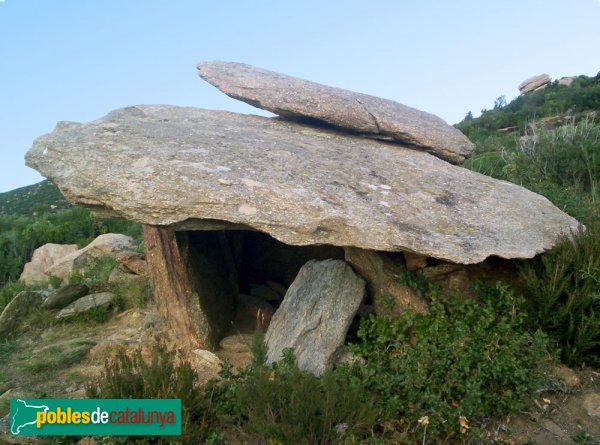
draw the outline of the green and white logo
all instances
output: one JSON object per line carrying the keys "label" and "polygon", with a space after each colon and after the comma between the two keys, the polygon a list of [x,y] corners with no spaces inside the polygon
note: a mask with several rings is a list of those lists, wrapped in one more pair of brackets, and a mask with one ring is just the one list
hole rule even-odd
{"label": "green and white logo", "polygon": [[10,432],[14,435],[172,435],[181,435],[181,401],[177,399],[15,399],[10,401]]}

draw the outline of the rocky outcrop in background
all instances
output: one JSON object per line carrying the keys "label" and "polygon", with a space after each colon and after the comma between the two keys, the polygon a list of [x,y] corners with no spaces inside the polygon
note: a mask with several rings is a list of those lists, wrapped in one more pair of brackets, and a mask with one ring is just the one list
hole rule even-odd
{"label": "rocky outcrop in background", "polygon": [[522,95],[523,94],[529,92],[538,90],[543,88],[552,80],[548,74],[541,74],[527,79],[520,84],[519,84],[518,88]]}

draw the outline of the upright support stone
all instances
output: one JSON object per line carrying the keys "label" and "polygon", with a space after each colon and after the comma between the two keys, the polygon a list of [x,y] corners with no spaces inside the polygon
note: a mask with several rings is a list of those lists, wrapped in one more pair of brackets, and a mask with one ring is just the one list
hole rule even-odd
{"label": "upright support stone", "polygon": [[397,275],[405,268],[400,257],[395,261],[390,258],[387,253],[368,250],[352,247],[345,247],[345,259],[361,277],[367,281],[367,290],[373,301],[374,308],[376,315],[397,315],[407,309],[411,309],[416,312],[421,313],[427,312],[427,302],[408,286],[401,283]]}
{"label": "upright support stone", "polygon": [[[225,264],[221,264],[215,253],[215,244],[224,249],[219,252],[221,258],[227,250],[223,234],[212,232],[203,233],[191,243],[187,233],[176,233],[172,230],[155,226],[144,225],[143,230],[149,274],[158,310],[181,347],[192,349],[216,349],[220,340],[234,315],[235,284],[232,279],[234,271]],[[206,249],[201,249],[204,241]]]}
{"label": "upright support stone", "polygon": [[341,351],[350,325],[363,299],[365,292],[365,281],[355,273],[347,263],[341,260],[328,259],[323,261],[311,260],[304,265],[289,288],[280,307],[275,312],[265,336],[268,364],[281,360],[285,349],[292,348],[296,357],[298,366],[301,370],[313,373],[318,376],[332,368]]}

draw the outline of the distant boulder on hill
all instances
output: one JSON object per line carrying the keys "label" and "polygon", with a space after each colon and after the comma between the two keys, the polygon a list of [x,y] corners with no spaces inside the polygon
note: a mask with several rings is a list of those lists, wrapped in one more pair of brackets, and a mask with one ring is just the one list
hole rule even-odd
{"label": "distant boulder on hill", "polygon": [[547,74],[541,74],[527,79],[518,85],[518,89],[522,94],[544,88],[551,80],[550,76]]}
{"label": "distant boulder on hill", "polygon": [[575,79],[576,79],[576,76],[565,76],[558,80],[559,85],[561,85],[570,86]]}

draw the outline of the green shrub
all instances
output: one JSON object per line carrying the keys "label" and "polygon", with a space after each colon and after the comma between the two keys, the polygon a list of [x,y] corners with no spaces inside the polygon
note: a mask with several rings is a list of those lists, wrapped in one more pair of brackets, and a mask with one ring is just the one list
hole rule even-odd
{"label": "green shrub", "polygon": [[598,216],[599,197],[598,192],[600,173],[600,124],[595,124],[588,120],[584,120],[576,124],[572,123],[550,130],[537,129],[534,137],[523,143],[503,144],[505,136],[489,137],[490,147],[483,149],[478,145],[475,155],[465,163],[466,167],[478,172],[521,185],[546,197],[561,209],[580,220],[585,220],[591,214]]}
{"label": "green shrub", "polygon": [[235,370],[226,362],[222,365],[221,379],[209,381],[205,390],[211,397],[215,411],[218,415],[223,429],[235,428],[238,433],[254,442],[259,438],[261,443],[282,444],[314,444],[357,443],[368,435],[375,423],[377,413],[368,393],[360,384],[349,379],[346,373],[328,372],[319,378],[299,370],[292,349],[285,350],[281,361],[270,366],[265,366],[266,350],[261,332],[256,333],[252,348],[253,356],[251,364],[244,368]]}
{"label": "green shrub", "polygon": [[121,303],[124,308],[134,307],[141,308],[145,308],[152,297],[152,291],[148,277],[139,277],[139,278],[128,283],[113,285],[110,288],[115,294],[117,298]]}
{"label": "green shrub", "polygon": [[131,354],[119,349],[115,359],[106,361],[102,378],[96,383],[90,383],[87,387],[87,396],[91,398],[170,398],[181,399],[182,407],[182,435],[175,437],[145,437],[129,436],[121,438],[113,438],[114,443],[151,443],[155,444],[172,443],[201,443],[214,433],[210,428],[216,423],[216,415],[212,408],[210,395],[197,386],[197,374],[186,360],[176,363],[174,351],[170,351],[163,345],[159,345],[153,349],[149,363],[144,360],[140,349]]}
{"label": "green shrub", "polygon": [[262,366],[256,367],[240,381],[235,382],[236,409],[243,422],[243,428],[250,434],[257,435],[268,443],[295,444],[326,444],[339,443],[350,438],[366,437],[376,420],[376,411],[363,388],[342,374],[330,372],[319,378],[298,369],[292,350],[286,350],[282,361],[270,367]]}
{"label": "green shrub", "polygon": [[600,366],[600,223],[591,221],[586,230],[574,235],[571,239],[565,239],[551,251],[533,260],[521,263],[520,268],[529,305],[530,322],[548,333],[561,349],[561,358],[564,363],[571,365],[585,363],[595,366]]}
{"label": "green shrub", "polygon": [[51,371],[53,370],[66,368],[82,361],[87,355],[89,351],[96,343],[89,340],[80,340],[63,344],[55,345],[42,349],[44,350],[19,366],[25,371],[33,374]]}
{"label": "green shrub", "polygon": [[507,179],[545,196],[560,208],[582,221],[588,216],[588,210],[596,209],[598,204],[598,181],[600,177],[600,124],[593,124],[589,121],[585,120],[577,124],[569,124],[550,131],[539,131],[537,143],[532,141],[509,155],[507,164],[504,168]]}
{"label": "green shrub", "polygon": [[433,444],[453,438],[465,438],[477,432],[477,425],[486,417],[511,415],[522,407],[526,396],[538,387],[544,366],[548,362],[547,339],[541,331],[530,334],[525,326],[526,316],[516,311],[517,301],[505,286],[499,285],[493,289],[478,285],[481,302],[466,299],[455,304],[434,302],[428,315],[415,314],[409,311],[393,319],[371,317],[363,321],[359,330],[360,343],[351,347],[353,353],[365,359],[367,364],[356,364],[339,370],[374,393],[379,407],[382,428],[394,430],[394,440],[404,443],[422,440],[425,434]]}
{"label": "green shrub", "polygon": [[17,281],[11,281],[4,284],[0,289],[0,315],[4,309],[9,302],[20,292],[28,288],[23,282]]}
{"label": "green shrub", "polygon": [[110,287],[108,280],[111,273],[117,265],[117,262],[115,258],[109,256],[92,260],[84,269],[74,271],[69,277],[69,284],[85,284],[90,289],[90,293],[108,291]]}

